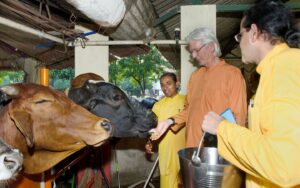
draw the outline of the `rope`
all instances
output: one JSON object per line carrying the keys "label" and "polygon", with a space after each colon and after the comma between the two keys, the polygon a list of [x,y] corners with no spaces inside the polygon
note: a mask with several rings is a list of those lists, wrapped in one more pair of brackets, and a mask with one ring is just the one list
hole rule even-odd
{"label": "rope", "polygon": [[73,173],[72,180],[71,188],[75,188],[75,173]]}

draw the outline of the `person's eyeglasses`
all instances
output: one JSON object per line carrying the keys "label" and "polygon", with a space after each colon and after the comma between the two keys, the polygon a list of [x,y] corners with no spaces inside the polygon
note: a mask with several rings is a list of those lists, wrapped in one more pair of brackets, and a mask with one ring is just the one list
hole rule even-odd
{"label": "person's eyeglasses", "polygon": [[194,52],[199,53],[202,49],[203,48],[207,45],[205,44],[203,45],[198,49],[191,50],[190,53],[193,54]]}
{"label": "person's eyeglasses", "polygon": [[237,42],[240,43],[242,37],[242,33],[239,33],[234,36],[234,37]]}

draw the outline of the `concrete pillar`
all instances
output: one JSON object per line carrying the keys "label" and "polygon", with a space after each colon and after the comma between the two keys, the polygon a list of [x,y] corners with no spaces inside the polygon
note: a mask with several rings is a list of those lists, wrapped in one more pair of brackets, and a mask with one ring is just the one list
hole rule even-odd
{"label": "concrete pillar", "polygon": [[25,81],[27,83],[34,83],[39,84],[39,72],[37,67],[38,63],[37,60],[36,60],[32,58],[26,58],[24,64],[24,70],[26,74]]}
{"label": "concrete pillar", "polygon": [[[211,28],[215,33],[216,31],[216,5],[194,5],[190,6],[181,6],[181,39],[184,40],[189,33],[193,30],[198,27],[207,27]],[[182,45],[181,48],[181,93],[186,94],[187,90],[188,78],[189,80],[190,75],[197,67],[193,66],[191,62],[190,54],[187,50],[187,46]]]}
{"label": "concrete pillar", "polygon": [[[108,81],[109,58],[109,47],[107,46],[86,46],[83,48],[82,46],[78,46],[76,47],[75,48],[75,76],[79,75],[80,74],[91,72],[97,74],[101,76],[107,81]],[[94,41],[101,40],[108,40],[108,38],[109,37],[98,34],[93,34],[86,37],[90,40]],[[89,32],[91,31],[81,26],[78,25],[74,27],[77,30],[83,31],[84,33]]]}
{"label": "concrete pillar", "polygon": [[[94,73],[99,75],[104,78],[105,81],[109,81],[109,46],[89,46],[81,47],[83,46],[79,46],[75,47],[75,76],[77,76],[84,73]],[[102,41],[107,40],[108,42],[109,38],[105,36],[98,34],[93,34],[85,37],[92,41],[98,41],[96,40]],[[106,162],[101,164],[108,179],[110,179],[110,162]],[[91,31],[81,26],[77,25],[74,29],[79,30],[85,33]],[[101,151],[106,152],[106,156],[110,156],[109,152],[111,152],[109,147],[106,147]],[[108,161],[110,160],[105,160]]]}

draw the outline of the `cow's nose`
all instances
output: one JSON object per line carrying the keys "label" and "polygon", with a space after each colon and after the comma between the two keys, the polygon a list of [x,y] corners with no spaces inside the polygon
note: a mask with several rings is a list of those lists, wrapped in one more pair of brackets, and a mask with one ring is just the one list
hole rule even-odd
{"label": "cow's nose", "polygon": [[22,160],[20,155],[15,153],[15,154],[6,155],[4,158],[4,162],[3,160],[5,167],[6,165],[6,168],[13,172],[19,172],[17,171],[21,170],[22,166]]}
{"label": "cow's nose", "polygon": [[110,122],[105,120],[105,121],[102,122],[101,125],[105,130],[111,132],[112,130],[112,126]]}

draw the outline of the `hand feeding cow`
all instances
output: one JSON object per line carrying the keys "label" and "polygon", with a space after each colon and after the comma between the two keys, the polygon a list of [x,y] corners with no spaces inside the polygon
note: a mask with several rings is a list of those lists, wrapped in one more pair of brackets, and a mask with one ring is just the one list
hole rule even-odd
{"label": "hand feeding cow", "polygon": [[108,82],[104,82],[102,77],[99,76],[92,73],[87,73],[77,76],[71,83],[71,87],[68,91],[67,95],[76,103],[82,106],[87,109],[95,115],[109,119],[116,127],[115,131],[113,133],[113,137],[137,137],[144,138],[149,135],[148,131],[155,126],[157,122],[155,114],[151,110],[146,108],[142,105],[136,100],[132,98],[128,98],[126,94],[122,90],[116,86]]}
{"label": "hand feeding cow", "polygon": [[28,174],[40,173],[49,169],[59,162],[87,145],[97,146],[101,145],[104,141],[110,137],[112,130],[111,124],[106,119],[93,115],[85,109],[74,103],[61,92],[54,90],[50,88],[33,84],[15,84],[6,86],[0,88],[2,100],[10,98],[10,102],[1,109],[0,114],[0,137],[7,143],[18,149],[23,153],[24,159],[24,172]]}
{"label": "hand feeding cow", "polygon": [[23,156],[19,151],[18,149],[14,149],[3,141],[3,140],[0,139],[0,187],[2,187],[10,181],[8,180],[14,179],[14,177],[16,177],[18,172],[22,169],[23,157]]}

